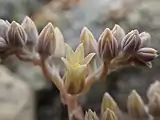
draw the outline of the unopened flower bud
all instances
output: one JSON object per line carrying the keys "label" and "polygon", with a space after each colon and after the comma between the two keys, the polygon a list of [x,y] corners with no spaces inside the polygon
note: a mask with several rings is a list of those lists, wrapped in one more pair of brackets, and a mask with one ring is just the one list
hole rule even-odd
{"label": "unopened flower bud", "polygon": [[132,30],[134,31],[129,32],[124,38],[121,43],[121,47],[122,51],[124,51],[126,53],[132,53],[136,51],[140,48],[141,42],[141,38],[140,40],[139,34],[137,30]]}
{"label": "unopened flower bud", "polygon": [[113,27],[112,32],[113,36],[115,37],[118,43],[119,44],[120,44],[122,40],[125,36],[125,31],[122,29],[124,28],[122,28],[118,25],[117,24]]}
{"label": "unopened flower bud", "polygon": [[9,47],[5,39],[1,37],[0,38],[0,52],[5,52],[8,48]]}
{"label": "unopened flower bud", "polygon": [[25,18],[22,23],[21,25],[24,29],[27,35],[27,45],[32,48],[36,46],[38,41],[38,32],[35,24],[28,16],[26,17]]}
{"label": "unopened flower bud", "polygon": [[147,47],[148,46],[150,42],[151,36],[150,34],[146,32],[143,32],[139,34],[139,35],[141,39],[141,43],[140,48]]}
{"label": "unopened flower bud", "polygon": [[65,56],[65,45],[64,38],[59,28],[56,27],[54,30],[56,43],[55,47],[54,56],[55,57],[56,57],[60,58]]}
{"label": "unopened flower bud", "polygon": [[8,22],[4,21],[5,20],[0,19],[0,37],[1,37],[6,40],[7,38],[6,33],[9,27],[9,26]]}
{"label": "unopened flower bud", "polygon": [[149,111],[152,116],[155,117],[159,118],[160,116],[160,95],[157,93],[156,92],[151,100],[150,99],[149,106]]}
{"label": "unopened flower bud", "polygon": [[102,120],[118,120],[117,116],[116,115],[113,111],[108,108],[107,108],[105,112],[104,112],[102,116]]}
{"label": "unopened flower bud", "polygon": [[94,112],[90,109],[89,108],[88,112],[85,113],[85,120],[99,120],[95,112]]}
{"label": "unopened flower bud", "polygon": [[150,102],[151,100],[155,94],[156,93],[160,95],[160,82],[158,81],[156,81],[152,84],[151,84],[147,92],[147,96],[149,100]]}
{"label": "unopened flower bud", "polygon": [[47,56],[53,54],[55,50],[55,46],[56,42],[55,39],[54,28],[52,24],[50,23],[48,23],[43,29],[40,34],[39,37],[38,43],[38,47],[37,49],[39,50],[37,50],[40,54],[42,56]]}
{"label": "unopened flower bud", "polygon": [[109,61],[113,59],[113,58],[117,56],[118,52],[118,45],[117,41],[113,35],[112,34],[110,30],[110,29],[107,28],[101,35],[98,42],[98,48],[99,56],[105,61]]}
{"label": "unopened flower bud", "polygon": [[145,106],[143,101],[139,94],[138,94],[134,89],[128,97],[127,105],[128,111],[130,116],[137,118],[147,117],[146,116],[147,114],[146,113]]}
{"label": "unopened flower bud", "polygon": [[135,57],[136,55],[136,58],[142,61],[148,62],[153,60],[154,59],[158,56],[157,54],[157,50],[156,50],[152,48],[142,48],[137,51]]}
{"label": "unopened flower bud", "polygon": [[97,42],[94,37],[90,30],[86,27],[84,27],[81,33],[80,39],[81,37],[81,42],[83,43],[85,55],[89,54],[90,53],[96,53],[97,51]]}
{"label": "unopened flower bud", "polygon": [[7,34],[8,40],[10,45],[14,46],[15,47],[22,47],[26,44],[27,40],[27,36],[24,30],[20,25],[20,24],[14,21],[11,23],[11,24]]}
{"label": "unopened flower bud", "polygon": [[103,99],[101,105],[101,114],[103,114],[106,110],[108,108],[112,110],[112,111],[116,113],[118,109],[118,108],[117,104],[111,96],[107,93],[105,93],[103,97]]}

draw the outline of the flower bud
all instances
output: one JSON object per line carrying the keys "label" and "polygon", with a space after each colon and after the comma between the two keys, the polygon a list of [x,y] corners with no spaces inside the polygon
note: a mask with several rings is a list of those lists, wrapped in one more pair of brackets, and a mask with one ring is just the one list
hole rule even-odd
{"label": "flower bud", "polygon": [[65,45],[64,38],[60,30],[58,30],[60,29],[56,27],[54,30],[56,43],[55,48],[54,57],[60,58],[65,56]]}
{"label": "flower bud", "polygon": [[81,37],[81,42],[83,43],[85,55],[89,54],[90,53],[96,53],[97,51],[97,42],[94,37],[90,30],[86,27],[84,27],[81,33],[80,39]]}
{"label": "flower bud", "polygon": [[136,55],[136,58],[142,61],[148,62],[153,60],[154,59],[158,56],[157,54],[157,50],[156,50],[152,48],[142,48],[137,51],[135,57]]}
{"label": "flower bud", "polygon": [[130,116],[138,118],[146,117],[147,114],[146,114],[144,102],[143,101],[139,95],[134,89],[128,97],[127,105],[128,111]]}
{"label": "flower bud", "polygon": [[118,108],[117,104],[111,96],[107,93],[105,93],[103,97],[102,103],[101,106],[101,114],[103,114],[106,110],[108,108],[112,110],[112,111],[116,113],[118,109]]}
{"label": "flower bud", "polygon": [[155,117],[159,118],[160,116],[160,95],[157,93],[156,92],[151,100],[150,99],[149,106],[149,111],[152,116]]}
{"label": "flower bud", "polygon": [[55,37],[54,28],[52,24],[50,23],[48,23],[43,29],[40,34],[39,37],[38,43],[38,47],[37,49],[39,50],[37,50],[40,54],[42,56],[47,56],[53,54],[55,50],[55,43],[56,45]]}
{"label": "flower bud", "polygon": [[116,115],[113,111],[108,108],[107,108],[105,112],[104,112],[102,116],[102,120],[118,120],[117,116]]}
{"label": "flower bud", "polygon": [[147,47],[148,46],[150,42],[151,36],[150,34],[146,32],[143,32],[139,34],[141,41],[141,43],[140,48]]}
{"label": "flower bud", "polygon": [[117,56],[118,52],[118,45],[117,41],[113,35],[112,34],[110,30],[110,29],[107,28],[101,35],[98,42],[98,48],[99,56],[105,61],[109,61],[113,59],[113,58]]}
{"label": "flower bud", "polygon": [[132,30],[134,31],[129,32],[124,38],[121,43],[121,47],[122,51],[126,52],[127,53],[132,53],[138,50],[141,44],[141,40],[139,36],[139,34],[137,30]]}
{"label": "flower bud", "polygon": [[112,30],[112,33],[114,37],[115,37],[118,42],[118,44],[120,44],[122,40],[125,36],[125,31],[122,29],[124,28],[122,28],[118,25],[116,24]]}
{"label": "flower bud", "polygon": [[15,47],[22,47],[26,44],[27,40],[27,36],[24,30],[20,25],[20,24],[14,21],[11,23],[11,24],[7,34],[8,40],[10,45],[14,46]]}
{"label": "flower bud", "polygon": [[5,39],[1,37],[0,38],[0,53],[3,52],[5,52],[8,48],[9,47]]}
{"label": "flower bud", "polygon": [[9,26],[8,22],[4,21],[5,20],[0,19],[0,37],[4,38],[6,41],[7,38],[6,33],[9,27]]}
{"label": "flower bud", "polygon": [[36,46],[38,41],[38,33],[35,23],[27,16],[26,16],[21,25],[24,29],[27,35],[27,45],[32,48]]}
{"label": "flower bud", "polygon": [[99,120],[95,112],[93,112],[90,108],[87,113],[86,111],[85,118],[85,120]]}
{"label": "flower bud", "polygon": [[147,92],[147,96],[149,100],[150,102],[151,100],[155,94],[156,93],[160,95],[160,82],[158,81],[156,81],[152,84],[151,84]]}

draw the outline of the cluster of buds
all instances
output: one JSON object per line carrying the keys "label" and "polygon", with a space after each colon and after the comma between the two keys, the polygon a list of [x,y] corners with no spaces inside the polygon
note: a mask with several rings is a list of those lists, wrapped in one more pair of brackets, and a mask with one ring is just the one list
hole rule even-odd
{"label": "cluster of buds", "polygon": [[[156,81],[156,82],[152,84],[148,90],[147,94],[148,94],[149,103],[147,104],[145,104],[140,95],[134,90],[132,90],[132,91],[128,97],[127,104],[127,109],[128,109],[127,113],[122,112],[119,108],[117,104],[111,96],[107,93],[105,93],[103,98],[101,106],[101,110],[100,119],[103,120],[114,120],[125,119],[146,120],[155,120],[160,119],[160,82],[158,81]],[[85,116],[85,120],[99,120],[99,118],[96,113],[89,109],[86,113]]]}
{"label": "cluster of buds", "polygon": [[115,25],[113,29],[111,30],[107,28],[105,30],[102,34],[99,39],[98,46],[99,55],[103,60],[104,63],[107,63],[108,67],[112,69],[114,69],[122,65],[128,64],[135,65],[141,65],[145,66],[152,67],[151,61],[158,56],[156,50],[147,46],[151,38],[149,33],[145,32],[139,33],[138,30],[133,30],[127,34],[126,35],[124,31],[119,25]]}
{"label": "cluster of buds", "polygon": [[[25,17],[25,18],[21,24],[14,21],[10,23],[7,21],[0,19],[0,55],[2,59],[6,58],[10,55],[16,55],[20,60],[25,61],[32,62],[36,65],[38,65],[41,67],[46,78],[51,79],[56,86],[59,90],[61,94],[62,102],[69,106],[70,116],[74,112],[76,108],[79,108],[78,104],[75,102],[78,96],[87,92],[90,88],[97,78],[106,77],[108,70],[112,70],[123,65],[129,64],[134,65],[146,65],[151,67],[151,61],[158,56],[156,50],[147,46],[150,39],[150,35],[145,32],[140,33],[136,30],[131,31],[126,35],[124,31],[119,25],[115,25],[113,29],[106,28],[99,38],[98,43],[92,33],[88,28],[84,27],[82,31],[80,36],[81,42],[78,46],[75,51],[66,43],[64,42],[64,38],[59,28],[53,26],[52,23],[48,23],[42,30],[39,35],[35,24],[29,17]],[[116,119],[116,116],[114,115],[116,103],[110,97],[106,93],[104,99],[107,99],[111,102],[111,104],[104,101],[105,106],[111,106],[107,109],[102,107],[102,118],[107,119],[108,115],[109,116]],[[86,116],[86,119],[90,117],[91,111]],[[76,104],[71,104],[71,101]],[[132,93],[135,94],[135,92]]]}

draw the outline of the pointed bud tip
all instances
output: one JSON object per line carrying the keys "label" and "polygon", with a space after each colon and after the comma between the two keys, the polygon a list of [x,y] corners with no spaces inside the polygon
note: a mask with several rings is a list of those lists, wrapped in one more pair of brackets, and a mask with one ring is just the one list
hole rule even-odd
{"label": "pointed bud tip", "polygon": [[83,31],[88,31],[89,30],[85,25],[82,30]]}
{"label": "pointed bud tip", "polygon": [[11,22],[11,27],[19,27],[20,25],[18,22],[14,21]]}
{"label": "pointed bud tip", "polygon": [[157,93],[160,95],[160,88],[159,90],[160,86],[160,81],[156,80],[155,82],[150,85],[147,92],[147,96],[150,101],[151,101],[151,100],[156,92]]}
{"label": "pointed bud tip", "polygon": [[27,21],[32,21],[30,17],[28,16],[27,16],[23,19]]}
{"label": "pointed bud tip", "polygon": [[46,25],[46,26],[54,28],[53,24],[50,22]]}

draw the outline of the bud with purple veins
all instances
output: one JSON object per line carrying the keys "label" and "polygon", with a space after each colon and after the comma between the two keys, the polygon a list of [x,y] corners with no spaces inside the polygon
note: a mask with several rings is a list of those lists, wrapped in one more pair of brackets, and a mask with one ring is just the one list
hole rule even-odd
{"label": "bud with purple veins", "polygon": [[140,48],[147,47],[149,44],[151,37],[151,35],[150,34],[146,32],[143,32],[139,34],[139,35],[141,39],[141,43]]}
{"label": "bud with purple veins", "polygon": [[27,35],[27,45],[32,48],[36,46],[38,41],[38,32],[35,24],[28,16],[26,17],[25,18],[22,23],[21,25],[25,31]]}
{"label": "bud with purple veins", "polygon": [[6,33],[8,29],[10,24],[8,22],[1,19],[0,20],[0,37],[4,38],[6,41],[7,38]]}
{"label": "bud with purple veins", "polygon": [[22,47],[26,44],[27,40],[27,36],[24,30],[19,23],[18,23],[14,21],[13,21],[10,26],[7,33],[8,40],[9,44],[15,47]]}
{"label": "bud with purple veins", "polygon": [[48,23],[43,29],[41,32],[39,36],[38,45],[37,51],[39,52],[41,56],[48,56],[54,53],[55,49],[55,41],[56,43],[55,39],[54,28],[52,24],[50,23]]}
{"label": "bud with purple veins", "polygon": [[122,29],[124,28],[122,28],[118,25],[117,24],[113,27],[112,32],[113,36],[114,36],[119,44],[120,44],[122,40],[125,36],[125,31]]}
{"label": "bud with purple veins", "polygon": [[157,54],[157,50],[156,50],[152,48],[142,48],[140,49],[136,52],[135,57],[140,60],[146,62],[152,61],[154,59],[158,56]]}
{"label": "bud with purple veins", "polygon": [[115,57],[117,56],[118,52],[118,43],[117,41],[111,32],[110,29],[106,28],[105,30],[101,35],[98,42],[98,49],[99,55],[103,60],[103,61],[107,62],[111,60]]}
{"label": "bud with purple veins", "polygon": [[129,32],[124,38],[121,43],[121,48],[123,52],[128,53],[132,53],[136,51],[140,48],[141,42],[141,40],[139,36],[139,32],[136,30],[132,30],[134,31]]}
{"label": "bud with purple veins", "polygon": [[85,55],[89,54],[90,53],[96,53],[97,51],[97,42],[94,37],[90,30],[86,27],[84,27],[81,33],[80,39],[81,37],[81,42],[83,43]]}

